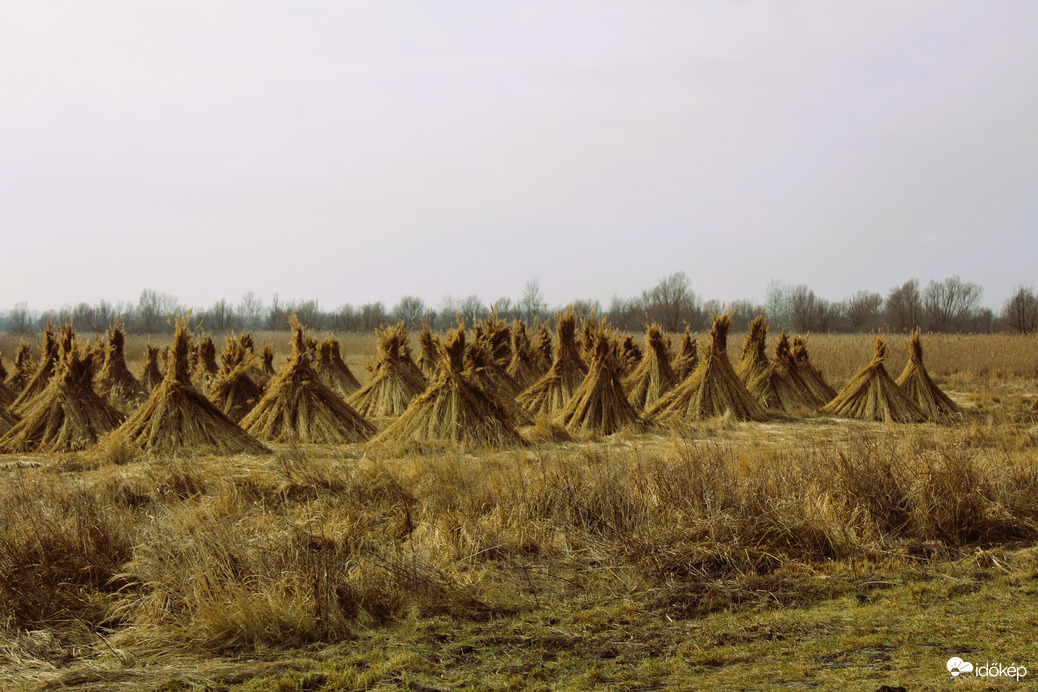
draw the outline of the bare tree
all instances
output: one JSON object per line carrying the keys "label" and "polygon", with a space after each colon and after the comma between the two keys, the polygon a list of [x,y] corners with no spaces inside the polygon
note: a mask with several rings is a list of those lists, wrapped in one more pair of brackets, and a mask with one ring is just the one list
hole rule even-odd
{"label": "bare tree", "polygon": [[649,320],[658,322],[666,331],[675,332],[688,323],[694,330],[700,328],[705,319],[705,313],[697,297],[690,287],[690,278],[683,272],[677,272],[664,278],[654,287],[643,292],[642,300],[645,305],[646,315]]}
{"label": "bare tree", "polygon": [[909,331],[919,326],[922,320],[922,303],[918,279],[913,279],[906,282],[901,286],[893,288],[888,294],[885,311],[886,321],[889,328],[899,331]]}
{"label": "bare tree", "polygon": [[1006,301],[1003,308],[1002,317],[1010,328],[1022,334],[1029,334],[1038,330],[1038,297],[1031,287],[1020,287],[1015,294]]}
{"label": "bare tree", "polygon": [[253,292],[249,291],[244,294],[238,304],[236,309],[238,319],[243,328],[248,330],[259,329],[263,323],[264,306],[262,300],[257,297]]}
{"label": "bare tree", "polygon": [[403,296],[398,303],[392,310],[392,316],[395,320],[404,322],[405,326],[409,329],[414,329],[420,326],[422,322],[426,317],[428,310],[421,298],[414,296]]}
{"label": "bare tree", "polygon": [[487,307],[478,296],[473,294],[461,300],[458,306],[458,313],[469,324],[473,324],[486,318],[489,312]]}
{"label": "bare tree", "polygon": [[789,287],[774,281],[769,284],[766,300],[766,311],[770,321],[780,326],[787,326],[799,331],[826,331],[831,328],[833,320],[838,314],[838,309],[832,302],[818,296],[805,284]]}
{"label": "bare tree", "polygon": [[845,301],[843,313],[852,330],[857,331],[865,330],[879,325],[881,318],[881,307],[883,303],[883,298],[879,293],[864,291],[859,291]]}
{"label": "bare tree", "polygon": [[385,307],[381,301],[365,304],[360,307],[360,322],[359,326],[362,331],[371,331],[384,325],[387,321],[387,317]]}
{"label": "bare tree", "polygon": [[540,289],[538,279],[534,278],[527,282],[525,286],[521,297],[516,307],[516,309],[520,317],[530,325],[538,318],[546,318],[548,313],[548,308]]}
{"label": "bare tree", "polygon": [[979,301],[982,293],[981,287],[976,284],[962,281],[957,275],[942,282],[930,281],[923,295],[923,312],[928,330],[937,332],[960,331],[969,329],[977,315]]}

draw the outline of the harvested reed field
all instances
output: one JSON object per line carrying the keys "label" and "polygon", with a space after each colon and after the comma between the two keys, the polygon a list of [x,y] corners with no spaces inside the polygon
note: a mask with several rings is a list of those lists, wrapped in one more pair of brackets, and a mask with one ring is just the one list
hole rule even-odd
{"label": "harvested reed field", "polygon": [[[952,657],[1038,669],[1033,600],[1038,594],[1038,341],[1016,337],[923,335],[926,371],[963,412],[908,426],[808,414],[756,423],[723,416],[559,443],[532,434],[528,443],[474,451],[454,446],[384,447],[371,443],[311,445],[268,443],[274,454],[152,456],[111,440],[81,451],[0,455],[0,689],[161,690],[196,689],[757,689],[942,690],[954,683],[944,664]],[[812,362],[839,391],[873,355],[875,336],[807,336]],[[358,378],[375,352],[374,338],[337,335]],[[886,363],[895,376],[908,363],[909,335],[887,336]],[[272,341],[280,372],[292,348],[287,335],[252,334],[258,349]],[[965,675],[954,681],[968,689],[1012,689],[1017,682]],[[146,343],[128,335],[125,350],[130,372],[138,372]],[[727,339],[733,363],[745,336],[733,333]]]}

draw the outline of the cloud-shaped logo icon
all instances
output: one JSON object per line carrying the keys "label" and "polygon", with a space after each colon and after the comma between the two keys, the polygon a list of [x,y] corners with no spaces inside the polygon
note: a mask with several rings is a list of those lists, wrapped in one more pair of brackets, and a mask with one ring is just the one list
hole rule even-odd
{"label": "cloud-shaped logo icon", "polygon": [[947,663],[947,668],[952,676],[957,676],[961,673],[973,672],[973,665],[969,662],[965,661],[958,657],[951,657]]}

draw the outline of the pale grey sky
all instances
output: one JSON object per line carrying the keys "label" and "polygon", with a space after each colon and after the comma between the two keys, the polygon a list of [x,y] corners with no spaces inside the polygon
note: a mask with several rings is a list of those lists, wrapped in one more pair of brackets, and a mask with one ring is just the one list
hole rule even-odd
{"label": "pale grey sky", "polygon": [[13,1],[0,8],[0,310],[24,301],[37,310],[82,301],[134,301],[146,286],[200,306],[253,291],[265,300],[318,299],[323,308],[417,295],[434,306],[444,294],[518,298],[526,280],[537,276],[548,302],[636,295],[666,274],[685,270],[702,298],[762,300],[769,280],[805,284],[834,301],[861,289],[885,292],[908,279],[939,280],[955,274],[984,286],[984,303],[998,308],[1016,285],[1038,286],[1038,3],[898,0],[894,2],[536,2],[272,2]]}

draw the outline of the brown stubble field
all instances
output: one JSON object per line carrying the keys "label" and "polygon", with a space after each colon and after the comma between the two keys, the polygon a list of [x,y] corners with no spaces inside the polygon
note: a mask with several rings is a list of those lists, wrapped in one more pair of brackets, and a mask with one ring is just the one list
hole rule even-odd
{"label": "brown stubble field", "polygon": [[[1038,340],[1031,336],[924,336],[925,361],[931,373],[966,413],[938,424],[880,425],[820,416],[751,424],[724,419],[651,429],[647,432],[481,453],[441,448],[394,450],[364,446],[320,447],[277,446],[270,457],[143,459],[111,445],[78,454],[0,456],[0,610],[5,618],[0,651],[0,689],[45,689],[769,689],[773,687],[876,690],[882,685],[938,690],[952,684],[943,664],[950,656],[1038,667],[1038,410]],[[813,362],[837,389],[871,358],[874,336],[811,335],[806,342]],[[346,361],[362,381],[376,344],[370,334],[342,337]],[[908,336],[889,336],[887,367],[896,378],[908,355]],[[288,352],[288,334],[257,333],[255,342],[274,344],[279,368]],[[125,353],[135,373],[146,341],[130,336]],[[957,680],[968,689],[1005,689],[1006,681]],[[0,346],[7,367],[18,340],[4,334]],[[729,355],[736,357],[744,335],[732,335]]]}

